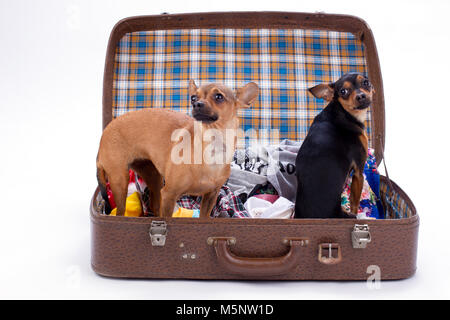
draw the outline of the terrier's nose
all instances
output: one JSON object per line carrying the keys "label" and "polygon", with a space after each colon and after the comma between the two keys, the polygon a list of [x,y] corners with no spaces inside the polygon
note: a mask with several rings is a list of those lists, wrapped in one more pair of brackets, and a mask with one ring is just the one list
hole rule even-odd
{"label": "terrier's nose", "polygon": [[197,101],[193,103],[193,108],[195,109],[199,109],[204,107],[204,103],[202,102]]}
{"label": "terrier's nose", "polygon": [[356,100],[360,103],[365,102],[367,98],[365,93],[360,93],[356,95]]}

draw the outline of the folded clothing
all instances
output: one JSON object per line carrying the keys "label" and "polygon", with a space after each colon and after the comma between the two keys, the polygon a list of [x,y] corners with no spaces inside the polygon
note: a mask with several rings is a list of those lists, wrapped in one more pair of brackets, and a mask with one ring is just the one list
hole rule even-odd
{"label": "folded clothing", "polygon": [[286,198],[292,202],[296,201],[297,179],[295,173],[296,170],[295,165],[297,155],[302,143],[297,141],[286,140],[281,141],[280,145],[266,147],[268,154],[268,159],[267,179],[277,191],[280,196]]}
{"label": "folded clothing", "polygon": [[254,196],[256,198],[268,201],[268,202],[273,203],[279,198],[281,198],[277,195],[271,194],[258,194]]}
{"label": "folded clothing", "polygon": [[269,201],[262,199],[257,196],[250,197],[245,203],[244,206],[252,218],[265,218],[288,219],[292,217],[294,212],[295,204],[287,199],[283,197],[278,197],[273,203]]}
{"label": "folded clothing", "polygon": [[249,193],[258,185],[266,184],[268,180],[267,181],[267,176],[263,175],[253,172],[240,169],[236,166],[232,166],[230,176],[226,184],[232,192],[241,197],[241,199],[246,199]]}
{"label": "folded clothing", "polygon": [[295,201],[296,195],[297,183],[295,175],[295,162],[297,154],[302,143],[285,139],[279,145],[270,146],[256,145],[249,147],[244,150],[237,150],[231,164],[231,173],[229,178],[227,184],[233,192],[240,196],[244,193],[248,195],[255,186],[269,182],[275,189],[280,196],[284,197],[293,202]]}
{"label": "folded clothing", "polygon": [[[280,197],[287,198],[290,202],[295,202],[297,187],[297,180],[295,174],[295,160],[301,143],[296,141],[284,140],[279,145],[269,146],[254,146],[250,147],[245,150],[236,151],[232,166],[230,178],[227,183],[231,190],[237,194],[244,204],[254,194],[254,190],[260,188],[260,185],[271,186]],[[370,218],[380,219],[384,218],[383,211],[379,195],[379,183],[380,179],[374,154],[374,150],[369,148],[367,160],[365,165],[364,174],[365,180],[357,217],[363,219]],[[350,211],[349,199],[351,182],[350,176],[346,181],[341,197],[341,203],[343,210]],[[238,163],[239,159],[243,163]],[[252,191],[249,190],[253,187]]]}

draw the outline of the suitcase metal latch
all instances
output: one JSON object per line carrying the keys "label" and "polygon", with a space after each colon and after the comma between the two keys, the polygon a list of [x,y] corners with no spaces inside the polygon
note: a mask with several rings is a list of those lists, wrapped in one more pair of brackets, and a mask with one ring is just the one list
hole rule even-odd
{"label": "suitcase metal latch", "polygon": [[353,248],[366,248],[367,244],[371,242],[371,235],[369,231],[369,227],[367,224],[361,225],[355,224],[352,233],[352,240]]}
{"label": "suitcase metal latch", "polygon": [[165,221],[152,221],[151,226],[149,231],[150,239],[151,237],[152,246],[164,246],[165,244],[166,237],[167,231],[167,225]]}

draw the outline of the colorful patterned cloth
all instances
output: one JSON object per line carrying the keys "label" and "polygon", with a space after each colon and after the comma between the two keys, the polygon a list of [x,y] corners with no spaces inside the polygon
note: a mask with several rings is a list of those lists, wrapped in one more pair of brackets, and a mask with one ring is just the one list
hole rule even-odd
{"label": "colorful patterned cloth", "polygon": [[[191,112],[188,93],[188,81],[193,78],[198,85],[210,82],[220,82],[235,89],[251,81],[256,82],[261,89],[258,99],[250,108],[239,110],[242,130],[254,129],[246,139],[242,135],[238,141],[238,146],[243,146],[247,143],[256,142],[263,145],[278,144],[283,138],[298,141],[304,139],[314,118],[326,105],[324,101],[314,98],[306,89],[321,83],[335,81],[347,72],[356,72],[367,73],[367,66],[362,42],[352,33],[320,30],[296,29],[184,29],[176,30],[141,31],[124,34],[116,48],[113,84],[113,118],[130,111],[145,108],[168,108],[187,113]],[[371,109],[366,124],[370,145],[371,143]]]}
{"label": "colorful patterned cloth", "polygon": [[[375,186],[376,179],[376,175],[378,175],[378,187],[379,185],[379,175],[377,170],[376,161],[374,154],[374,149],[369,148],[368,152],[368,156],[365,164],[363,189],[362,191],[360,203],[358,211],[358,218],[371,218],[378,219],[383,218],[378,209],[377,202],[379,198],[379,194],[375,194],[371,187],[367,178],[367,173],[370,173],[371,178]],[[343,210],[350,213],[350,198],[352,175],[349,175],[346,181],[341,197],[341,205]]]}
{"label": "colorful patterned cloth", "polygon": [[[364,178],[363,188],[359,207],[358,212],[358,218],[372,218],[373,211],[377,211],[376,201],[376,197],[369,185],[367,181]],[[346,181],[344,189],[341,196],[341,208],[347,212],[350,212],[350,197],[351,181],[352,177],[350,175]]]}
{"label": "colorful patterned cloth", "polygon": [[[212,211],[211,216],[216,218],[220,217],[235,218],[241,218],[250,217],[239,197],[237,197],[225,184],[221,189],[215,206]],[[136,188],[141,194],[144,216],[151,216],[155,214],[150,211],[150,199],[149,190],[144,181],[137,175],[136,184]],[[189,210],[200,209],[201,201],[201,196],[182,196],[176,203],[178,206]]]}
{"label": "colorful patterned cloth", "polygon": [[[239,197],[236,196],[228,187],[224,185],[221,189],[215,206],[211,214],[211,217],[218,218],[251,218],[244,206]],[[177,201],[177,205],[184,208],[192,210],[195,209],[200,209],[201,200],[201,196],[193,197],[195,196],[183,196]]]}
{"label": "colorful patterned cloth", "polygon": [[380,175],[378,171],[375,155],[375,151],[369,147],[368,152],[368,157],[364,169],[364,174],[366,179],[376,198],[376,202],[377,210],[371,213],[371,217],[378,219],[384,219],[384,210],[381,199],[380,192]]}

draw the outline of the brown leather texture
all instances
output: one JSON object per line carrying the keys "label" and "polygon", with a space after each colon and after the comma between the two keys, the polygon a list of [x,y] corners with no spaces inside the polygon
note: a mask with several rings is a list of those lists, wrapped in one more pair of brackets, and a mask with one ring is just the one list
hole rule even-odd
{"label": "brown leather texture", "polygon": [[[210,279],[291,280],[366,280],[372,272],[371,266],[379,267],[381,280],[410,278],[415,272],[418,240],[419,218],[412,202],[396,184],[392,183],[394,189],[407,203],[413,213],[411,218],[378,220],[322,219],[249,219],[143,218],[119,217],[102,215],[97,210],[97,190],[92,199],[90,208],[91,224],[91,261],[93,270],[103,276],[126,278]],[[202,28],[307,28],[352,32],[360,38],[366,49],[369,76],[377,90],[374,100],[372,131],[377,161],[381,163],[385,128],[383,86],[376,47],[371,30],[363,20],[351,16],[339,15],[281,12],[241,12],[237,13],[204,13],[133,17],[122,20],[113,28],[107,50],[104,78],[103,107],[103,128],[112,120],[112,92],[114,57],[115,49],[121,37],[128,32],[163,29]],[[371,241],[364,249],[353,249],[351,234],[355,224],[366,224],[370,227]],[[155,220],[168,222],[165,246],[153,246],[149,233],[151,222]]]}

